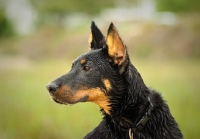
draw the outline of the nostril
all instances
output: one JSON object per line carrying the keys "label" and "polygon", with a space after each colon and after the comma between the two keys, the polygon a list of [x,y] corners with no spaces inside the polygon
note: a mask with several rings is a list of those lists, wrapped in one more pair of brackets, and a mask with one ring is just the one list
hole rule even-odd
{"label": "nostril", "polygon": [[50,94],[51,92],[52,94],[56,92],[58,90],[58,86],[55,84],[50,83],[50,85],[49,83],[46,87]]}

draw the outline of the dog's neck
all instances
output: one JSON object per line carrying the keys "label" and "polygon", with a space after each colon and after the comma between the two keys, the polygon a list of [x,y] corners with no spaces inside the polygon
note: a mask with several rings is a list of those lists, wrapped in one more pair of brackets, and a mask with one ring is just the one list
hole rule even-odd
{"label": "dog's neck", "polygon": [[[113,100],[110,101],[117,101],[116,103],[112,104],[111,105],[112,109],[111,110],[110,116],[114,124],[120,128],[121,129],[126,129],[126,130],[132,127],[133,128],[137,125],[142,118],[147,118],[149,117],[145,117],[147,112],[150,108],[150,101],[148,101],[148,95],[150,94],[149,90],[143,82],[143,81],[140,75],[132,64],[130,64],[127,68],[125,73],[123,74],[124,80],[126,83],[125,82],[123,87],[127,89],[121,89],[125,91],[115,98],[115,96],[113,96]],[[116,93],[119,94],[121,93]],[[145,121],[144,124],[146,123]]]}
{"label": "dog's neck", "polygon": [[[132,111],[134,111],[134,115],[142,110],[143,105],[149,100],[147,99],[150,93],[150,91],[146,86],[144,83],[142,78],[136,68],[130,63],[129,64],[126,69],[121,78],[116,80],[120,80],[122,81],[118,81],[114,88],[116,90],[112,90],[113,92],[109,94],[115,94],[112,96],[110,96],[111,108],[111,115],[116,116],[120,116],[128,110],[128,113],[130,113],[130,109]],[[118,85],[120,83],[120,86]]]}
{"label": "dog's neck", "polygon": [[[128,131],[131,130],[132,134],[133,133],[139,130],[140,130],[144,127],[151,116],[151,113],[154,108],[153,104],[151,102],[149,97],[148,96],[148,100],[144,105],[143,104],[141,108],[142,112],[140,113],[139,114],[137,119],[133,122],[131,118],[128,119],[128,118],[123,115],[118,117],[113,117],[112,120],[116,127],[117,126],[120,130],[124,131]],[[143,113],[143,109],[145,110]]]}

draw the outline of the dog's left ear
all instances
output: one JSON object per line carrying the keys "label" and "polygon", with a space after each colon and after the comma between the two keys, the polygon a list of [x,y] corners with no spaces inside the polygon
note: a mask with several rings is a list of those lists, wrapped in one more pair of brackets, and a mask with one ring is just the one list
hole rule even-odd
{"label": "dog's left ear", "polygon": [[94,21],[92,21],[91,26],[91,33],[89,37],[89,42],[90,48],[94,50],[97,49],[102,48],[105,44],[105,38],[104,36],[95,24]]}
{"label": "dog's left ear", "polygon": [[126,48],[121,39],[117,31],[117,30],[113,24],[114,23],[111,23],[108,30],[107,37],[106,41],[108,54],[112,59],[112,60],[116,65],[121,66],[124,61],[125,61],[127,53],[126,50]]}

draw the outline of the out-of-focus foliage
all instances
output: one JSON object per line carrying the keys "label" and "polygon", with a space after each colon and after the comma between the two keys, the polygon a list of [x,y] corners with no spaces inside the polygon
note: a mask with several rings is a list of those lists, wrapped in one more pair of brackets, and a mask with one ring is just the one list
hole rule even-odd
{"label": "out-of-focus foliage", "polygon": [[44,14],[48,13],[59,14],[64,14],[72,12],[84,12],[90,14],[94,14],[99,12],[104,8],[109,7],[113,7],[114,5],[114,0],[100,0],[102,1],[87,0],[81,1],[83,0],[61,0],[57,1],[53,0],[30,0],[33,5],[39,12]]}
{"label": "out-of-focus foliage", "polygon": [[194,1],[188,0],[154,0],[156,1],[157,9],[160,11],[165,11],[180,12],[185,12],[200,11],[200,1],[198,0],[192,0]]}
{"label": "out-of-focus foliage", "polygon": [[12,25],[5,15],[3,9],[0,8],[0,37],[5,36],[11,36],[13,34],[13,30]]}

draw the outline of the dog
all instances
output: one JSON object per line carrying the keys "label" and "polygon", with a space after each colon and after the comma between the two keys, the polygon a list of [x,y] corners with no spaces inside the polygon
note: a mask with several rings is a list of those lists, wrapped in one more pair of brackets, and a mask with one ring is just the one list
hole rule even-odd
{"label": "dog", "polygon": [[148,88],[145,84],[140,74],[131,62],[128,53],[127,48],[123,42],[116,28],[112,22],[109,26],[106,39],[94,22],[92,20],[91,27],[91,32],[89,40],[90,51],[81,55],[73,62],[71,70],[68,73],[61,76],[49,83],[46,87],[54,101],[61,104],[74,104],[80,102],[94,102],[100,107],[104,117],[98,126],[84,137],[84,139],[159,139],[182,139],[183,137],[177,123],[171,114],[168,106],[160,94],[156,91]]}

